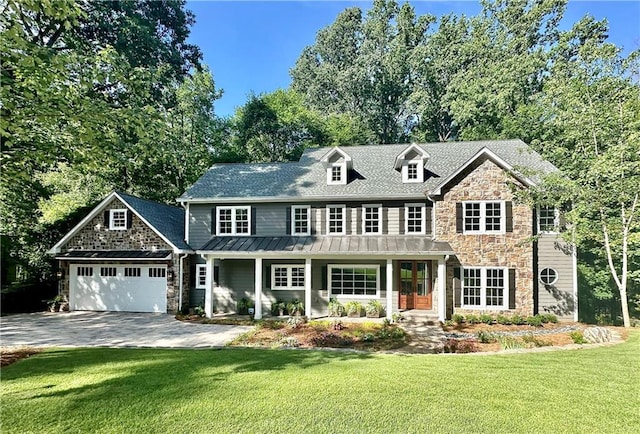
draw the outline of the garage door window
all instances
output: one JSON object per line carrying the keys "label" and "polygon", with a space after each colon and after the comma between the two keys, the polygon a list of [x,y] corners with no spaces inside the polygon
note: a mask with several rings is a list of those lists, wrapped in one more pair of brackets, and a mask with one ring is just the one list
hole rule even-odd
{"label": "garage door window", "polygon": [[77,270],[77,275],[80,276],[93,276],[93,268],[91,267],[78,267]]}
{"label": "garage door window", "polygon": [[164,268],[149,268],[149,277],[156,278],[162,278],[166,277],[166,269]]}
{"label": "garage door window", "polygon": [[125,267],[124,272],[125,277],[140,277],[141,275],[141,269],[138,267]]}
{"label": "garage door window", "polygon": [[100,270],[100,276],[103,277],[115,277],[116,275],[116,268],[114,267],[101,267]]}

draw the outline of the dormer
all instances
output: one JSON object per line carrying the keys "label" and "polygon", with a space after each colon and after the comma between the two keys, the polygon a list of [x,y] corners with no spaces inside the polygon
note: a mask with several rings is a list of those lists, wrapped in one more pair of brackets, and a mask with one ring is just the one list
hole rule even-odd
{"label": "dormer", "polygon": [[347,183],[349,170],[352,169],[352,158],[345,152],[338,147],[336,147],[325,154],[325,155],[321,160],[326,168],[327,180],[327,185],[346,185]]}
{"label": "dormer", "polygon": [[397,170],[401,170],[403,183],[420,183],[424,182],[424,168],[430,156],[425,151],[415,144],[411,144],[400,154],[396,158],[394,168]]}

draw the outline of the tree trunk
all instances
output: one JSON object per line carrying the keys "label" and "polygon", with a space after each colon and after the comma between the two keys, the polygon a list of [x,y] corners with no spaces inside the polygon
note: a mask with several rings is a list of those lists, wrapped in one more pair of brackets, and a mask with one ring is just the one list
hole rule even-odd
{"label": "tree trunk", "polygon": [[628,300],[626,288],[626,283],[624,289],[620,289],[620,293],[622,312],[623,320],[623,324],[625,328],[629,328],[631,326],[630,323],[630,318],[628,304]]}

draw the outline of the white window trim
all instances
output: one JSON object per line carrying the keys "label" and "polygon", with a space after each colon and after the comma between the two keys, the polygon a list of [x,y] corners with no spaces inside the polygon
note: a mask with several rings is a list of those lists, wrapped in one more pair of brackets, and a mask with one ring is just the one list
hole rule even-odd
{"label": "white window trim", "polygon": [[[506,234],[506,201],[502,200],[485,200],[483,201],[464,201],[462,210],[463,214],[463,233],[466,234]],[[493,230],[488,232],[486,229],[486,203],[500,203],[500,230],[498,231]],[[474,203],[480,203],[480,231],[468,230],[466,228],[466,204],[471,204]]]}
{"label": "white window trim", "polygon": [[[339,299],[365,299],[380,298],[380,265],[374,264],[328,264],[327,269],[327,278],[328,292],[331,297],[335,297]],[[338,294],[333,294],[331,275],[332,269],[343,269],[346,268],[359,268],[376,269],[376,294],[374,295]]]}
{"label": "white window trim", "polygon": [[[345,160],[341,162],[332,163],[327,166],[327,185],[346,185],[347,181],[347,164]],[[332,169],[335,167],[339,167],[341,176],[340,181],[333,181],[332,176]]]}
{"label": "white window trim", "polygon": [[[243,236],[250,236],[252,231],[251,225],[252,219],[252,214],[251,206],[217,206],[216,209],[216,234],[222,236],[222,235]],[[223,209],[230,209],[232,212],[231,216],[232,228],[232,232],[222,234],[220,230],[220,211]],[[237,230],[236,211],[242,209],[247,210],[248,226],[248,233],[238,233]]]}
{"label": "white window trim", "polygon": [[[325,233],[328,235],[346,235],[346,205],[340,205],[332,204],[326,206],[326,229]],[[342,208],[342,232],[330,232],[330,208]]]}
{"label": "white window trim", "polygon": [[[555,285],[558,281],[559,277],[559,273],[558,272],[555,268],[549,267],[543,267],[539,272],[538,276],[539,282],[543,284],[548,286]],[[552,270],[555,274],[555,279],[549,283],[545,283],[542,279],[542,272],[547,269]]]}
{"label": "white window trim", "polygon": [[[362,220],[361,229],[362,235],[381,235],[383,232],[383,209],[382,204],[362,204]],[[378,232],[366,232],[365,230],[366,224],[365,226],[366,218],[366,208],[378,208]]]}
{"label": "white window trim", "polygon": [[[307,236],[311,234],[311,209],[310,205],[291,205],[291,217],[290,215],[291,222],[291,226],[290,231],[291,235],[296,236]],[[307,209],[307,232],[296,232],[295,230],[296,224],[295,215],[295,211],[299,209]]]}
{"label": "white window trim", "polygon": [[[405,218],[404,225],[404,234],[409,234],[422,235],[426,234],[426,213],[427,211],[425,203],[406,203],[404,208],[404,214]],[[408,227],[409,229],[409,207],[420,207],[422,211],[421,224],[421,232],[409,232]]]}
{"label": "white window trim", "polygon": [[[126,230],[128,221],[127,223],[128,216],[127,209],[113,209],[109,210],[109,230]],[[122,226],[116,226],[114,223],[114,215],[116,212],[120,212],[124,213],[124,225]]]}
{"label": "white window trim", "polygon": [[[466,267],[466,269],[480,269],[481,273],[480,277],[481,281],[481,288],[480,293],[481,305],[468,305],[464,304],[464,268],[461,269],[461,283],[460,304],[461,308],[483,310],[508,310],[509,302],[509,279],[508,268],[504,267]],[[496,269],[503,271],[504,288],[503,305],[501,306],[487,306],[486,301],[486,282],[487,270]]]}
{"label": "white window trim", "polygon": [[[195,275],[196,279],[196,283],[195,287],[198,289],[205,289],[206,287],[207,269],[207,265],[205,264],[196,264],[196,270]],[[200,273],[204,268],[204,272],[205,282],[203,283],[200,282]]]}
{"label": "white window trim", "polygon": [[[424,161],[421,159],[415,159],[411,160],[407,160],[403,161],[402,166],[402,179],[403,183],[420,183],[424,182]],[[417,164],[417,179],[409,179],[409,173],[408,168],[410,164]]]}
{"label": "white window trim", "polygon": [[[271,264],[271,290],[305,290],[305,284],[307,277],[305,271],[305,264]],[[276,268],[287,269],[287,286],[279,286],[275,284],[275,272]],[[295,268],[299,268],[303,270],[304,276],[304,280],[301,286],[293,286],[292,281],[293,281],[292,270]]]}
{"label": "white window trim", "polygon": [[537,227],[538,233],[553,234],[558,234],[560,225],[560,218],[559,209],[554,207],[554,230],[551,231],[547,230],[542,230],[540,224],[540,216],[541,216],[540,212],[541,208],[551,208],[549,207],[543,207],[537,206]]}

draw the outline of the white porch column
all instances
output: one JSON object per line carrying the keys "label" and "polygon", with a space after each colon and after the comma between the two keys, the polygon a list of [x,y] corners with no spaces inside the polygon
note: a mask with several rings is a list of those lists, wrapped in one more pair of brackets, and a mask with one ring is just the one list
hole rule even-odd
{"label": "white porch column", "polygon": [[255,312],[254,319],[262,319],[262,283],[263,279],[262,274],[262,258],[256,258],[255,261],[254,279],[255,283]]}
{"label": "white porch column", "polygon": [[305,258],[305,269],[304,273],[305,281],[304,279],[305,285],[305,300],[304,304],[305,308],[305,314],[309,320],[311,316],[312,311],[311,306],[312,302],[311,293],[311,281],[312,283],[311,274],[312,273],[311,266],[311,258]]}
{"label": "white porch column", "polygon": [[441,322],[444,322],[446,318],[446,263],[444,258],[438,260],[437,274],[438,292],[438,317]]}
{"label": "white porch column", "polygon": [[393,294],[393,261],[390,259],[386,259],[386,296],[387,294],[386,301],[386,317],[391,320],[392,316]]}
{"label": "white porch column", "polygon": [[214,265],[214,258],[209,255],[206,258],[206,274],[205,297],[204,308],[206,317],[211,318],[213,314],[213,287]]}

